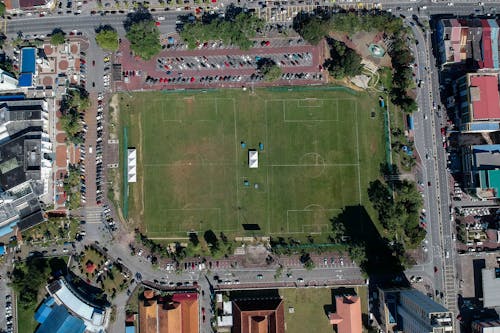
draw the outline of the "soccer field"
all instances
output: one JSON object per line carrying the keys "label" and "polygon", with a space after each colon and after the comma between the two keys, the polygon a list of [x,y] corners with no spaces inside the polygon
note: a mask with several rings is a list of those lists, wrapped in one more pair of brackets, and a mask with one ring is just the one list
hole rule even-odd
{"label": "soccer field", "polygon": [[[129,129],[129,145],[137,148],[138,165],[137,182],[129,185],[129,219],[140,223],[148,236],[158,238],[186,237],[188,232],[202,232],[209,230],[235,235],[290,235],[318,233],[327,233],[331,227],[330,219],[346,206],[362,204],[368,201],[366,191],[368,182],[376,178],[384,153],[383,130],[383,117],[378,108],[376,96],[321,89],[300,91],[282,91],[258,90],[254,93],[238,90],[198,93],[136,93],[129,97],[122,95],[120,109],[122,125]],[[258,168],[249,168],[249,149],[258,152]]]}

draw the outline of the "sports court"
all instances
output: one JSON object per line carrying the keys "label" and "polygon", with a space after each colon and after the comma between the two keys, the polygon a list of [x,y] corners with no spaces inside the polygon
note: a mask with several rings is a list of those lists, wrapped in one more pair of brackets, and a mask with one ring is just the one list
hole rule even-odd
{"label": "sports court", "polygon": [[[187,232],[221,231],[233,235],[290,235],[317,233],[327,233],[330,229],[330,218],[338,214],[342,206],[362,204],[366,199],[366,189],[368,182],[376,177],[383,153],[382,118],[370,118],[371,107],[377,107],[376,99],[365,95],[354,95],[343,91],[315,90],[293,91],[273,91],[264,89],[253,92],[238,90],[191,93],[138,93],[121,106],[123,123],[129,130],[129,145],[138,148],[138,182],[130,185],[129,217],[141,221],[149,237],[162,238],[186,237]],[[250,168],[249,150],[256,159]]]}

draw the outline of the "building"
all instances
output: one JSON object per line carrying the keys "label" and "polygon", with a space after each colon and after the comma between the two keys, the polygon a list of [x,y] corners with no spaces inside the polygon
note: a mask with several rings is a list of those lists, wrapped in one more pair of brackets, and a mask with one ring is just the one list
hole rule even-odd
{"label": "building", "polygon": [[500,268],[497,267],[492,269],[482,269],[482,286],[484,291],[483,300],[483,307],[488,308],[500,307]]}
{"label": "building", "polygon": [[41,9],[52,9],[55,4],[55,0],[5,0],[6,11],[13,13],[32,10]]}
{"label": "building", "polygon": [[361,302],[359,296],[353,296],[350,295],[346,296],[335,296],[336,306],[336,313],[329,313],[328,317],[332,325],[337,325],[337,333],[362,333],[362,325]]}
{"label": "building", "polygon": [[110,312],[105,309],[93,304],[82,295],[75,291],[69,283],[64,278],[60,278],[47,286],[46,288],[49,294],[54,300],[55,303],[68,311],[71,315],[80,320],[84,324],[86,332],[103,332],[108,324]]}
{"label": "building", "polygon": [[285,333],[284,316],[284,303],[281,298],[275,297],[277,298],[265,298],[257,300],[253,299],[245,299],[233,300],[233,322],[232,333]]}
{"label": "building", "polygon": [[497,21],[493,19],[475,19],[442,19],[438,21],[436,29],[439,53],[439,62],[441,65],[460,64],[466,64],[469,68],[486,69],[500,69],[499,58],[499,26]]}
{"label": "building", "polygon": [[0,91],[9,91],[17,89],[18,84],[18,80],[16,79],[6,72],[0,69]]}
{"label": "building", "polygon": [[483,199],[492,199],[500,197],[500,145],[496,144],[489,145],[476,145],[466,146],[462,148],[462,163],[464,182],[466,188],[473,189],[478,196]]}
{"label": "building", "polygon": [[472,333],[500,333],[500,322],[499,320],[496,320],[492,321],[474,321],[471,326],[472,328]]}
{"label": "building", "polygon": [[65,307],[56,303],[53,297],[48,297],[42,304],[35,313],[35,319],[40,324],[34,333],[83,333],[86,329],[84,321],[70,314]]}
{"label": "building", "polygon": [[48,103],[44,100],[27,100],[22,96],[10,96],[0,100],[0,184],[1,188],[0,199],[0,236],[12,232],[16,226],[24,230],[44,221],[39,201],[43,200],[49,189],[49,180],[52,170],[52,146],[48,134]]}
{"label": "building", "polygon": [[379,295],[381,322],[384,332],[391,332],[402,331],[406,333],[439,333],[454,332],[454,317],[453,313],[434,301],[430,298],[419,291],[414,289],[405,288],[379,289]]}
{"label": "building", "polygon": [[36,55],[37,49],[33,47],[26,47],[21,50],[21,64],[19,80],[18,86],[22,88],[28,88],[33,86],[35,77],[37,75],[36,60]]}
{"label": "building", "polygon": [[129,148],[128,151],[127,168],[128,178],[128,182],[131,183],[135,183],[137,180],[137,162],[136,149],[134,148]]}
{"label": "building", "polygon": [[456,87],[457,94],[456,101],[460,118],[460,122],[459,127],[462,132],[470,133],[491,132],[500,130],[500,99],[498,74],[490,73],[469,73],[457,80]]}
{"label": "building", "polygon": [[254,150],[249,150],[248,153],[248,164],[249,168],[258,168],[258,151]]}
{"label": "building", "polygon": [[143,299],[139,304],[139,333],[199,333],[199,308],[198,295],[195,293],[179,293],[166,297],[156,296],[153,290],[145,290],[143,294]]}

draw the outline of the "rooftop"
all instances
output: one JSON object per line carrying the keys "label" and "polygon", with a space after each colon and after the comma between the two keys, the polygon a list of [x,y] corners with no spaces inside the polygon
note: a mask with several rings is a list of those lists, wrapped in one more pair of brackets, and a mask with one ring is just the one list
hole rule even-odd
{"label": "rooftop", "polygon": [[233,331],[243,333],[266,333],[270,332],[277,333],[285,333],[284,322],[284,301],[280,298],[264,298],[259,300],[251,299],[247,300],[245,299],[233,301]]}
{"label": "rooftop", "polygon": [[498,76],[494,75],[470,74],[470,85],[469,89],[470,93],[470,102],[472,106],[472,116],[473,120],[485,120],[500,119],[500,100],[498,82]]}
{"label": "rooftop", "polygon": [[482,269],[482,274],[483,290],[488,292],[484,292],[484,307],[487,308],[500,307],[500,268],[486,269]]}
{"label": "rooftop", "polygon": [[362,327],[361,302],[359,297],[355,296],[338,296],[335,298],[336,302],[336,313],[331,313],[329,316],[331,324],[337,325],[337,333],[362,333]]}
{"label": "rooftop", "polygon": [[198,333],[199,329],[199,319],[198,298],[196,293],[179,293],[169,297],[161,297],[157,295],[151,290],[145,290],[143,294],[144,299],[139,302],[139,333]]}

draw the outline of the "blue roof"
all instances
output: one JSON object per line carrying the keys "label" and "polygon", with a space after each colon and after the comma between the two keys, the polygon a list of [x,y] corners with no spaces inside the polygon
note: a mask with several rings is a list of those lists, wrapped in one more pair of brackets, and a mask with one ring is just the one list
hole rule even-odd
{"label": "blue roof", "polygon": [[22,52],[21,57],[21,73],[35,73],[36,60],[35,55],[36,49],[31,47],[29,48],[24,48],[20,51]]}
{"label": "blue roof", "polygon": [[500,126],[498,122],[475,122],[469,124],[469,130],[474,131],[495,131],[500,129]]}
{"label": "blue roof", "polygon": [[19,100],[23,100],[25,99],[25,95],[21,94],[17,95],[1,95],[0,98],[1,101],[6,101]]}
{"label": "blue roof", "polygon": [[13,232],[15,227],[16,227],[17,223],[17,221],[11,223],[10,224],[0,228],[0,237],[1,237],[10,233]]}
{"label": "blue roof", "polygon": [[49,297],[49,298],[45,300],[35,313],[35,320],[41,324],[45,322],[45,321],[52,311],[51,305],[52,306],[53,305],[55,301],[53,297]]}
{"label": "blue roof", "polygon": [[500,152],[500,144],[492,144],[490,145],[476,145],[472,146],[473,151],[476,152]]}
{"label": "blue roof", "polygon": [[33,74],[31,73],[23,73],[19,75],[18,86],[21,87],[31,87],[33,84]]}
{"label": "blue roof", "polygon": [[55,305],[50,313],[43,323],[37,328],[36,333],[83,333],[86,327],[82,320],[71,315],[69,313],[64,306],[60,305]]}
{"label": "blue roof", "polygon": [[125,329],[125,333],[135,333],[135,326],[126,326]]}

